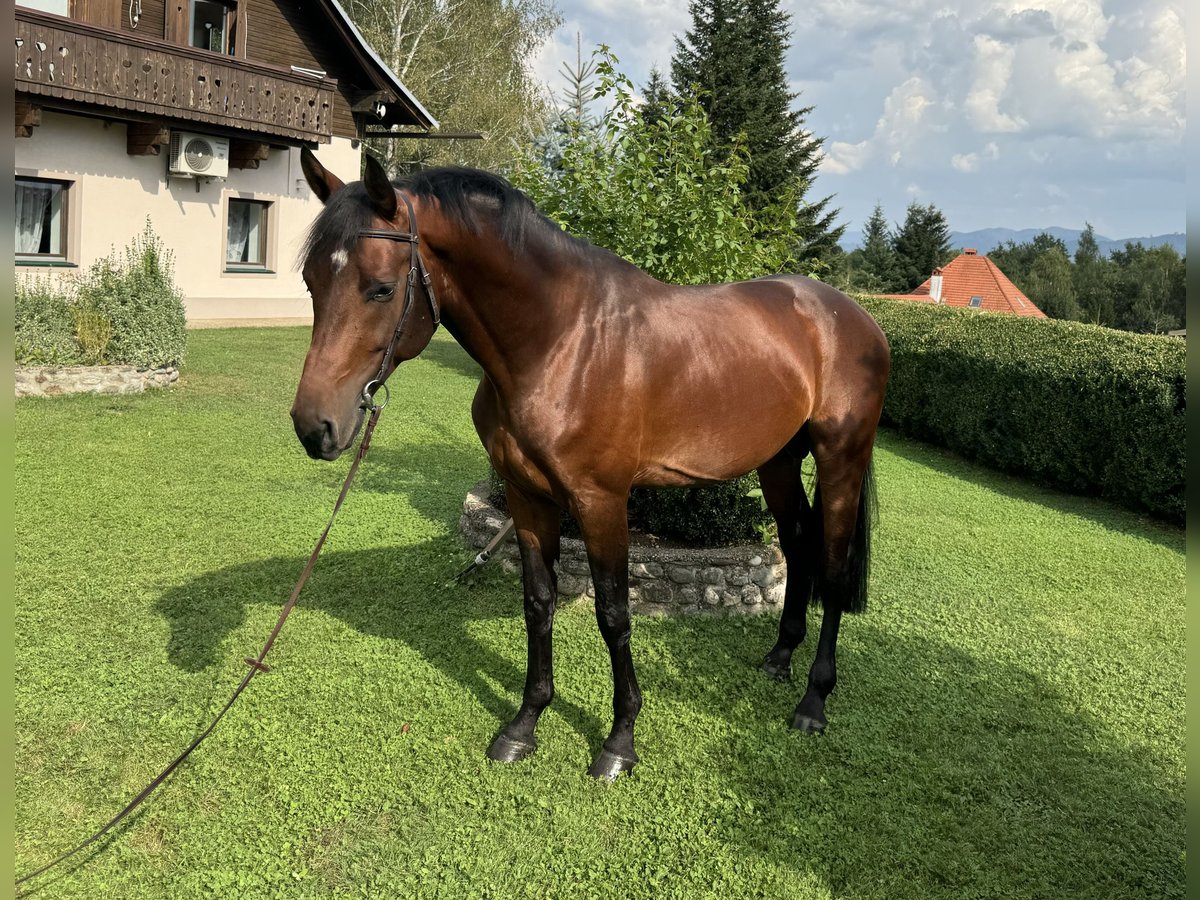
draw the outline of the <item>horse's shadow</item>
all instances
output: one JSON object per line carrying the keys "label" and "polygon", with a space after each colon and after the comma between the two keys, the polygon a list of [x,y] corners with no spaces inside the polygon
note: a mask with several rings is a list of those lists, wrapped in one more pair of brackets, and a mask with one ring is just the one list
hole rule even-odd
{"label": "horse's shadow", "polygon": [[[515,714],[524,683],[525,669],[473,637],[468,623],[491,619],[511,619],[514,639],[523,633],[521,591],[512,585],[512,577],[497,569],[474,576],[482,586],[503,584],[511,593],[511,602],[500,604],[485,595],[494,594],[448,583],[459,562],[470,558],[456,538],[444,538],[416,548],[382,548],[324,553],[300,600],[303,609],[330,614],[365,635],[399,641],[419,653],[427,662],[464,687],[495,720],[497,730]],[[275,557],[211,572],[165,592],[156,603],[155,610],[171,624],[166,656],[173,665],[193,673],[215,665],[222,658],[225,639],[243,623],[250,598],[270,598],[262,602],[281,603],[280,586],[293,583],[304,566],[300,557]],[[597,753],[608,728],[598,715],[563,698],[555,699],[554,709]],[[412,566],[413,557],[456,561],[445,565]],[[439,605],[439,615],[411,614],[433,602]]]}

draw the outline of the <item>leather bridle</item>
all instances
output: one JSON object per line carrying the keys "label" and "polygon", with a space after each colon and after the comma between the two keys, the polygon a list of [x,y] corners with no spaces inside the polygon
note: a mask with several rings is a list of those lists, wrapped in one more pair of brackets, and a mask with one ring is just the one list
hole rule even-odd
{"label": "leather bridle", "polygon": [[[387,348],[378,375],[364,386],[360,405],[362,409],[369,411],[387,404],[388,395],[385,382],[395,349],[405,327],[414,303],[416,282],[419,277],[430,306],[434,328],[440,324],[440,309],[432,287],[431,278],[425,266],[419,250],[420,239],[413,207],[407,196],[399,194],[408,211],[410,232],[404,232],[387,229],[365,229],[358,232],[359,238],[375,238],[407,243],[410,245],[410,269],[407,276],[403,307],[399,322]],[[382,387],[385,392],[384,404],[376,404],[374,394]]]}

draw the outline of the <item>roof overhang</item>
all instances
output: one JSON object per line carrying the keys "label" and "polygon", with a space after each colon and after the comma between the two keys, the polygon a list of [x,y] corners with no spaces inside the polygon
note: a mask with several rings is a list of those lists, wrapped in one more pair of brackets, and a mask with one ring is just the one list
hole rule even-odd
{"label": "roof overhang", "polygon": [[377,118],[382,126],[398,125],[417,126],[427,129],[436,129],[440,124],[424,107],[382,60],[362,35],[338,0],[320,0],[334,25],[383,96],[379,100],[387,109]]}

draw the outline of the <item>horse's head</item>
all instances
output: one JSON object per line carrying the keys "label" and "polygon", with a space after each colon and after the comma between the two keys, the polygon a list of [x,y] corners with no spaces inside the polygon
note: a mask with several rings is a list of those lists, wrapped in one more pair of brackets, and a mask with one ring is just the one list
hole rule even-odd
{"label": "horse's head", "polygon": [[[311,229],[304,252],[303,276],[313,301],[314,320],[311,342],[291,412],[297,435],[311,458],[335,459],[352,443],[364,417],[364,388],[374,381],[384,381],[399,362],[417,356],[428,344],[437,325],[434,299],[415,272],[416,244],[403,240],[405,233],[417,234],[410,202],[400,197],[378,162],[368,154],[365,175],[361,183],[344,184],[305,149],[302,153],[302,167],[308,184],[326,206]],[[391,358],[386,355],[394,340]]]}

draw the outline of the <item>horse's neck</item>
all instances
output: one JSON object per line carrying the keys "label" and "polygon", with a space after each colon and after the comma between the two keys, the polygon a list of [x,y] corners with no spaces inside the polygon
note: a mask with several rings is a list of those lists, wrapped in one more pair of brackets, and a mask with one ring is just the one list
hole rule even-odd
{"label": "horse's neck", "polygon": [[560,280],[535,262],[523,266],[462,264],[446,267],[445,277],[450,289],[444,302],[443,323],[458,342],[480,365],[502,393],[507,393],[542,368],[572,320],[572,307],[577,298],[565,295],[553,288]]}

